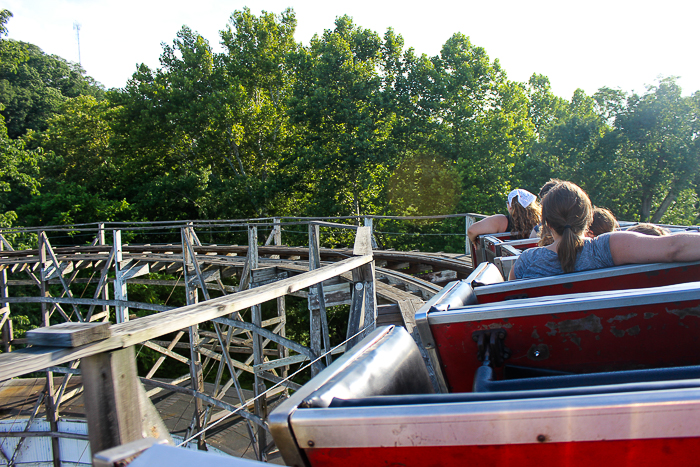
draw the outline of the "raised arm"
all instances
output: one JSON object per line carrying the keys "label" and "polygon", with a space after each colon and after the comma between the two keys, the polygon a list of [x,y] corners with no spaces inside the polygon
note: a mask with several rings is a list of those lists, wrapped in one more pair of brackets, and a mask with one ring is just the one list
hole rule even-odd
{"label": "raised arm", "polygon": [[700,233],[681,233],[664,236],[652,236],[631,232],[615,232],[610,235],[610,246],[613,262],[617,265],[636,263],[671,262],[700,261]]}
{"label": "raised arm", "polygon": [[467,233],[470,240],[473,244],[477,236],[492,233],[500,233],[505,232],[508,224],[507,217],[501,214],[496,214],[483,219],[473,224],[468,228]]}

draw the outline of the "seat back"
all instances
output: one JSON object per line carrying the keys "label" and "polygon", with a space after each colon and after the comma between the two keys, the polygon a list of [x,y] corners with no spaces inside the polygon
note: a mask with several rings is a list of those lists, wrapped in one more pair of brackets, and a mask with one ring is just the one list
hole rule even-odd
{"label": "seat back", "polygon": [[490,285],[474,289],[479,303],[492,303],[515,299],[601,291],[643,288],[671,285],[685,282],[700,281],[700,261],[690,263],[662,263],[630,265],[565,274],[543,278],[525,279],[505,282],[501,284]]}
{"label": "seat back", "polygon": [[475,373],[482,363],[478,358],[481,334],[487,333],[487,346],[492,333],[498,333],[497,344],[506,365],[496,368],[496,380],[507,377],[507,365],[512,364],[541,370],[584,373],[700,364],[700,354],[696,351],[700,338],[700,283],[694,282],[670,286],[531,298],[473,305],[437,313],[428,312],[424,318],[429,329],[430,346],[434,348],[445,386],[452,392],[471,392]]}

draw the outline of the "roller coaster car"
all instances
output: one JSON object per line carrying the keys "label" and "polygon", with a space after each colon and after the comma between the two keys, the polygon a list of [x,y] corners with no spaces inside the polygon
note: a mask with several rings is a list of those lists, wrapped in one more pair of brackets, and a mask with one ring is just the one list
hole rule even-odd
{"label": "roller coaster car", "polygon": [[416,324],[443,391],[462,392],[471,391],[479,361],[472,358],[477,354],[483,359],[484,349],[494,335],[498,345],[507,349],[492,357],[497,364],[494,371],[497,379],[552,372],[588,372],[700,364],[700,355],[694,350],[700,339],[698,332],[700,308],[700,283],[682,283],[686,281],[700,281],[700,262],[629,265],[543,278],[504,282],[493,264],[482,264],[465,280],[451,283],[416,312]]}
{"label": "roller coaster car", "polygon": [[475,259],[475,265],[480,265],[486,263],[493,263],[498,267],[504,277],[508,277],[511,268],[518,255],[524,250],[530,248],[538,246],[539,238],[517,239],[509,233],[502,233],[498,234],[480,235],[477,249],[473,256]]}
{"label": "roller coaster car", "polygon": [[[549,278],[506,282],[494,265],[483,264],[466,280],[449,284],[415,315],[421,338],[436,372],[438,395],[417,346],[403,328],[379,328],[274,410],[269,419],[271,431],[287,464],[300,466],[395,465],[417,466],[448,465],[588,466],[594,464],[631,466],[687,463],[695,466],[700,435],[700,282],[673,283],[700,279],[700,262],[693,263],[626,266]],[[623,284],[642,288],[619,290]]]}
{"label": "roller coaster car", "polygon": [[478,466],[517,465],[522,467],[611,465],[630,466],[696,464],[700,441],[700,366],[607,373],[520,378],[516,380],[493,381],[491,365],[485,364],[477,368],[475,392],[435,394],[417,346],[403,328],[385,327],[376,330],[273,411],[269,418],[271,432],[287,465],[312,467],[333,466],[432,466],[463,465]]}

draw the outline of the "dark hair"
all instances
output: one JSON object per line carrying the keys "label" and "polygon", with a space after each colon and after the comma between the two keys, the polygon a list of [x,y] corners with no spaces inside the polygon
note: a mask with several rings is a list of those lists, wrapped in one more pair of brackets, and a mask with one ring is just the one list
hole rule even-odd
{"label": "dark hair", "polygon": [[511,211],[512,227],[511,234],[519,238],[529,238],[533,228],[541,222],[541,206],[536,200],[529,204],[527,208],[523,207],[519,201],[519,197],[516,195],[511,202]]}
{"label": "dark hair", "polygon": [[564,181],[554,178],[552,178],[541,187],[539,194],[540,202],[541,202],[544,197],[552,188],[558,184],[563,182]]}
{"label": "dark hair", "polygon": [[628,228],[627,231],[641,233],[646,235],[655,236],[663,236],[670,235],[670,231],[663,227],[648,223],[640,223]]}
{"label": "dark hair", "polygon": [[614,231],[618,228],[618,225],[614,215],[608,209],[595,207],[593,213],[592,221],[588,231],[595,236]]}
{"label": "dark hair", "polygon": [[588,195],[578,186],[570,182],[561,182],[552,188],[543,200],[542,211],[543,220],[551,229],[561,236],[561,240],[558,246],[558,256],[563,272],[574,272],[577,254],[583,248],[584,242],[582,236],[588,229],[592,221],[592,213],[593,209]]}

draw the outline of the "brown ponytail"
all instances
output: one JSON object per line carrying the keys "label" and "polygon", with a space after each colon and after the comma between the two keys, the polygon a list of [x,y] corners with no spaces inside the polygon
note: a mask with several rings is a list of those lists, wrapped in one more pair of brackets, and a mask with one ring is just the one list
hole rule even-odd
{"label": "brown ponytail", "polygon": [[558,256],[563,272],[574,272],[577,255],[583,247],[584,243],[583,235],[587,230],[592,221],[592,205],[586,193],[578,186],[569,182],[562,182],[550,190],[543,200],[542,215],[545,223],[554,231],[562,237],[558,247]]}

